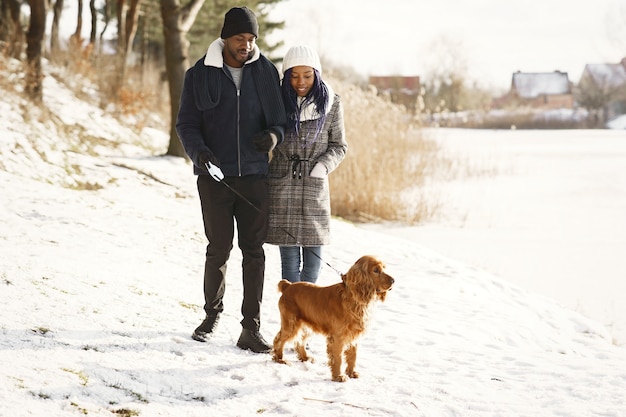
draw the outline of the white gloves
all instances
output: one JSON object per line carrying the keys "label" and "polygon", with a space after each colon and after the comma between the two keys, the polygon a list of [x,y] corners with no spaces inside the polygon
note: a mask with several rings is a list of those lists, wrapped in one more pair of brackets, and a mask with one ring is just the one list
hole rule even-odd
{"label": "white gloves", "polygon": [[319,178],[323,178],[327,176],[327,170],[325,166],[321,163],[317,163],[311,171],[309,175],[310,177]]}
{"label": "white gloves", "polygon": [[221,169],[217,166],[213,164],[210,161],[206,163],[207,170],[213,179],[217,181],[217,182],[221,182],[222,179],[224,179],[224,175]]}

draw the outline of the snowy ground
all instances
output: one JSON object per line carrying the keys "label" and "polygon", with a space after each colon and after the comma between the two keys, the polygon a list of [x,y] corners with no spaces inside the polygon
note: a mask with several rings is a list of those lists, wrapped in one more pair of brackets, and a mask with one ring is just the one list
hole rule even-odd
{"label": "snowy ground", "polygon": [[[361,341],[358,362],[362,377],[342,384],[330,381],[322,338],[313,338],[310,345],[317,363],[286,366],[273,363],[268,355],[245,353],[234,346],[240,330],[241,258],[238,250],[232,251],[226,297],[226,311],[214,340],[204,345],[191,340],[189,335],[202,318],[202,268],[204,248],[199,206],[190,167],[184,160],[150,156],[145,143],[162,150],[164,135],[146,129],[138,134],[102,114],[97,107],[77,101],[52,79],[46,79],[46,100],[54,115],[66,123],[62,132],[33,113],[26,122],[15,109],[27,105],[4,91],[0,107],[0,254],[0,364],[0,416],[138,415],[143,416],[463,416],[617,417],[625,415],[626,350],[613,344],[610,333],[602,324],[489,273],[398,237],[333,220],[333,241],[324,258],[343,272],[362,254],[375,254],[384,260],[397,283],[385,302],[377,306],[370,329]],[[270,341],[278,329],[277,293],[275,287],[279,277],[279,255],[275,247],[268,246],[262,331]],[[76,138],[88,131],[99,145],[87,149]],[[319,284],[336,283],[338,276],[326,267]]]}
{"label": "snowy ground", "polygon": [[417,227],[383,228],[394,235],[401,236],[453,258],[484,269],[527,290],[549,296],[564,305],[602,322],[607,326],[618,344],[626,345],[626,256],[626,130],[589,130],[483,131],[455,129],[442,129],[429,132],[431,136],[438,140],[445,152],[463,161],[474,170],[498,173],[451,182],[434,184],[433,193],[442,203],[440,216],[431,223]]}

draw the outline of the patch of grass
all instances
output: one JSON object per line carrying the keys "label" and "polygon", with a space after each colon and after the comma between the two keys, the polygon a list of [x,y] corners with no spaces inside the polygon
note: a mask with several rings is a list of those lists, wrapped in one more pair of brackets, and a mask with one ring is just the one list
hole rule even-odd
{"label": "patch of grass", "polygon": [[108,387],[116,389],[123,391],[127,395],[132,397],[136,400],[143,403],[149,403],[148,399],[143,396],[142,394],[131,390],[124,387],[119,383],[113,383],[111,384],[107,384]]}
{"label": "patch of grass", "polygon": [[195,312],[199,311],[200,307],[201,308],[199,305],[191,303],[188,303],[183,301],[179,301],[179,305],[184,308],[189,309]]}
{"label": "patch of grass", "polygon": [[80,406],[76,403],[75,402],[71,402],[70,405],[76,408],[80,413],[84,415],[88,415],[88,410],[85,408]]}
{"label": "patch of grass", "polygon": [[111,412],[114,414],[119,415],[125,417],[138,416],[139,412],[135,410],[125,408],[121,408],[121,409],[112,410]]}
{"label": "patch of grass", "polygon": [[87,351],[101,352],[101,350],[96,346],[88,345],[84,345],[82,348],[82,350]]}
{"label": "patch of grass", "polygon": [[86,374],[82,371],[77,371],[67,368],[62,368],[63,371],[76,375],[79,377],[82,386],[87,386],[89,379],[88,375]]}
{"label": "patch of grass", "polygon": [[48,328],[43,326],[41,326],[31,329],[32,332],[38,334],[43,335],[47,335],[47,334],[52,331]]}
{"label": "patch of grass", "polygon": [[34,392],[32,391],[30,392],[33,397],[35,397],[46,400],[51,398],[51,396],[50,395],[40,391],[41,392]]}
{"label": "patch of grass", "polygon": [[9,380],[10,379],[14,380],[15,384],[15,387],[19,389],[25,389],[26,387],[26,386],[23,379],[21,378],[9,376]]}
{"label": "patch of grass", "polygon": [[68,186],[68,188],[76,190],[89,191],[95,191],[104,188],[102,185],[88,181],[75,181],[74,183]]}

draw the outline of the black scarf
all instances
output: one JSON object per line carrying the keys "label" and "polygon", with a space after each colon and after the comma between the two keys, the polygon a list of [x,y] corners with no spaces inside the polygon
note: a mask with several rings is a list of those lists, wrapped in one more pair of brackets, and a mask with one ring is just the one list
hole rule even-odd
{"label": "black scarf", "polygon": [[[249,64],[258,94],[260,98],[261,104],[268,126],[283,125],[286,123],[286,118],[280,87],[276,81],[277,71],[273,64],[261,54],[259,59],[253,63]],[[194,92],[196,106],[201,111],[208,110],[217,106],[220,100],[221,86],[221,74],[224,69],[211,66],[204,65],[204,56],[194,64],[193,77],[195,89]]]}

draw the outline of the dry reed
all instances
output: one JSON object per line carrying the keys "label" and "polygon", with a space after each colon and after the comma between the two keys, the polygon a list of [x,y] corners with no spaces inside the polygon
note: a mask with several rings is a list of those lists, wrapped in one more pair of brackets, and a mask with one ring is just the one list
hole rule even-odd
{"label": "dry reed", "polygon": [[[428,139],[412,126],[410,116],[403,106],[396,105],[384,98],[377,95],[373,89],[365,90],[353,85],[333,80],[329,80],[341,98],[344,105],[344,113],[347,139],[349,147],[347,156],[340,166],[330,175],[331,195],[331,208],[334,215],[354,221],[398,221],[410,223],[417,223],[433,216],[438,205],[437,201],[429,201],[416,191],[441,164],[439,148],[434,142]],[[407,198],[406,193],[410,190],[416,194],[411,198]]]}

